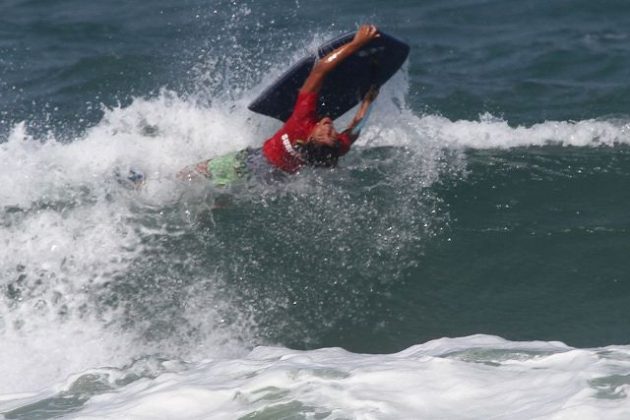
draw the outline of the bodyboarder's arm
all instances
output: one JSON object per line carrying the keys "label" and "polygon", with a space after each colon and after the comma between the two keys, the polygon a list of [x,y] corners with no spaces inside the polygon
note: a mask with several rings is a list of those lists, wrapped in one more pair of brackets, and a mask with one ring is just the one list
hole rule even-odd
{"label": "bodyboarder's arm", "polygon": [[363,99],[356,114],[348,126],[344,133],[348,135],[352,144],[360,136],[360,132],[370,113],[372,105],[379,93],[379,90],[377,86],[372,86]]}

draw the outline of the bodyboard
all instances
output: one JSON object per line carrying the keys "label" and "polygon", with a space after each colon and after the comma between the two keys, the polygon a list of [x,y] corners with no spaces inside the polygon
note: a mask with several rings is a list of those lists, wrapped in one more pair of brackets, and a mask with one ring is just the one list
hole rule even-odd
{"label": "bodyboard", "polygon": [[[328,116],[334,120],[359,103],[372,85],[381,86],[395,74],[405,61],[409,53],[409,46],[396,38],[379,31],[380,35],[341,63],[326,77],[318,99],[318,113],[320,117]],[[335,49],[350,42],[354,38],[355,32],[341,36],[323,44],[318,49],[317,53],[306,57],[296,63],[258,96],[248,107],[251,111],[285,121],[290,117],[294,108],[299,90],[308,76],[317,59],[323,57]]]}

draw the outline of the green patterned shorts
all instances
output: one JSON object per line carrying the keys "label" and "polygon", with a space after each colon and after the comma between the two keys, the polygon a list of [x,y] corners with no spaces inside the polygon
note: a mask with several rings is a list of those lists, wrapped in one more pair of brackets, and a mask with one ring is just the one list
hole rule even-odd
{"label": "green patterned shorts", "polygon": [[228,186],[247,177],[246,159],[247,155],[247,149],[235,152],[229,153],[209,160],[207,164],[207,171],[214,185],[221,186],[221,187]]}

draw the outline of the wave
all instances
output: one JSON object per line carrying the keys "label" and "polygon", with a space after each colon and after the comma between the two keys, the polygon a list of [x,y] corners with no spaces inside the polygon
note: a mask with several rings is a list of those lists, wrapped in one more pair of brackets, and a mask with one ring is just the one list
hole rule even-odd
{"label": "wave", "polygon": [[380,419],[391,419],[424,417],[521,419],[542,418],[592,418],[623,419],[630,407],[627,396],[630,386],[628,375],[630,352],[629,346],[612,346],[590,349],[576,349],[557,342],[513,342],[486,334],[466,337],[437,339],[393,354],[356,354],[337,348],[299,351],[278,347],[258,347],[243,357],[228,360],[215,358],[194,363],[184,363],[173,360],[145,359],[120,369],[92,369],[75,375],[37,394],[24,394],[0,405],[7,419],[24,418],[34,414],[62,415],[66,418],[191,418],[210,417],[219,419],[240,418],[334,417]]}
{"label": "wave", "polygon": [[561,146],[590,147],[625,145],[630,144],[630,123],[626,120],[619,119],[601,120],[592,119],[579,121],[548,121],[530,126],[519,126],[513,127],[506,121],[488,114],[483,114],[478,121],[451,121],[445,118],[437,116],[425,116],[417,122],[418,131],[426,137],[433,138],[447,147],[463,147],[475,149],[504,149],[517,147],[557,145]]}
{"label": "wave", "polygon": [[[378,299],[389,294],[400,273],[414,264],[426,244],[448,226],[448,211],[431,187],[448,177],[459,178],[468,165],[462,150],[555,145],[586,147],[614,146],[628,143],[628,123],[622,120],[548,121],[528,127],[512,127],[505,121],[485,114],[477,121],[451,121],[441,116],[418,114],[407,105],[408,77],[403,71],[384,87],[366,132],[339,169],[329,172],[306,170],[287,185],[237,197],[234,208],[212,210],[217,193],[206,186],[181,184],[172,175],[188,164],[249,146],[259,146],[280,124],[247,112],[245,106],[264,82],[250,92],[225,88],[225,80],[214,80],[196,95],[183,95],[164,89],[153,97],[134,99],[130,105],[103,108],[103,119],[77,136],[67,137],[61,132],[34,135],[27,121],[15,125],[0,143],[0,243],[5,244],[0,270],[3,298],[0,303],[2,392],[29,391],[55,385],[60,377],[96,366],[119,365],[154,354],[193,360],[211,356],[240,356],[259,343],[280,343],[297,347],[316,347],[332,326],[349,319],[354,323],[375,313]],[[120,187],[115,174],[139,167],[149,179],[145,188],[134,192]],[[214,67],[197,68],[198,76],[207,82]],[[331,313],[330,307],[344,307],[344,313]],[[286,255],[301,256],[287,260]]]}

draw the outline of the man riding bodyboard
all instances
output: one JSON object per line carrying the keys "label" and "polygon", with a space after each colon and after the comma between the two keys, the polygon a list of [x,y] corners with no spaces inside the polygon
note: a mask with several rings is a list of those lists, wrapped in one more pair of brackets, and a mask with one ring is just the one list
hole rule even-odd
{"label": "man riding bodyboard", "polygon": [[265,141],[262,148],[254,149],[247,149],[210,159],[188,167],[178,173],[178,179],[191,180],[200,176],[210,179],[216,186],[226,186],[237,180],[252,176],[266,178],[274,173],[294,173],[304,166],[327,167],[335,167],[339,157],[347,153],[357,138],[369,112],[370,107],[378,95],[378,88],[372,87],[365,95],[356,114],[346,129],[340,133],[336,131],[332,119],[326,116],[322,118],[317,115],[317,107],[318,95],[328,74],[346,59],[354,54],[371,41],[379,36],[378,29],[372,25],[362,25],[357,32],[352,41],[334,50],[316,62],[299,91],[297,100],[291,116],[273,136]]}

